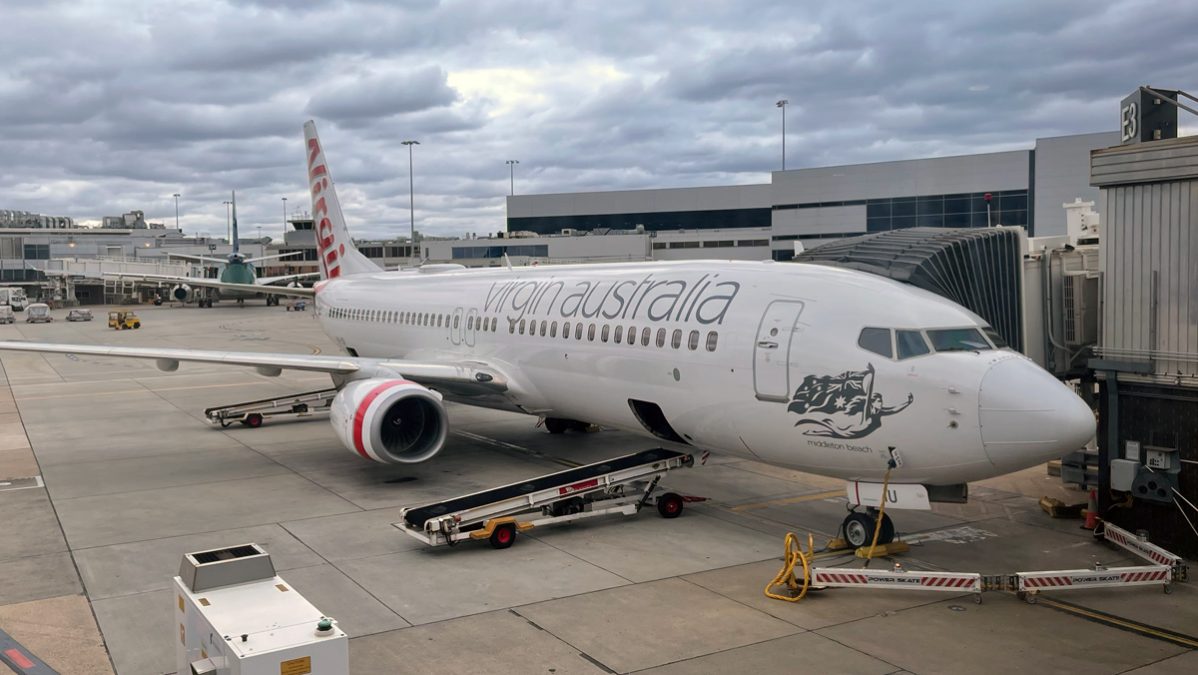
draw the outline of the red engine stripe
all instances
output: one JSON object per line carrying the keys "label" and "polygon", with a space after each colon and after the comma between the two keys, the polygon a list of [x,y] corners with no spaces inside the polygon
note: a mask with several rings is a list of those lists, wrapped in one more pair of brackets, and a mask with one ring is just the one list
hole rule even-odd
{"label": "red engine stripe", "polygon": [[364,448],[363,437],[363,429],[365,416],[370,406],[378,396],[390,389],[403,384],[412,384],[405,380],[390,380],[377,386],[366,395],[355,412],[353,423],[353,440],[355,449],[363,458],[372,459]]}

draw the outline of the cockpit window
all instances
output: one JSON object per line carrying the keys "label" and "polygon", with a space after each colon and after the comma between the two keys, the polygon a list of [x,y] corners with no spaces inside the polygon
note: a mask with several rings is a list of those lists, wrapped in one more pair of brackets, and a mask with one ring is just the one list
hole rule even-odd
{"label": "cockpit window", "polygon": [[890,330],[885,328],[875,328],[867,327],[862,330],[859,336],[858,345],[865,350],[881,355],[887,358],[893,358]]}
{"label": "cockpit window", "polygon": [[898,357],[900,360],[922,355],[929,353],[930,349],[927,344],[923,336],[919,331],[909,330],[896,330],[896,338]]}
{"label": "cockpit window", "polygon": [[992,326],[984,326],[982,329],[983,333],[988,337],[993,344],[995,348],[1000,349],[1008,348],[1010,345]]}
{"label": "cockpit window", "polygon": [[955,328],[951,329],[936,329],[926,331],[936,352],[959,351],[978,351],[991,349],[990,345],[976,328]]}

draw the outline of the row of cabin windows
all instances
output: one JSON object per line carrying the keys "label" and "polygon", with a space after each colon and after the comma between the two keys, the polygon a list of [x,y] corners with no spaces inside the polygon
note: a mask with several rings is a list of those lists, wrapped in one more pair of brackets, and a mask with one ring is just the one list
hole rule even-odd
{"label": "row of cabin windows", "polygon": [[[330,318],[433,327],[451,327],[456,330],[461,326],[461,315],[448,315],[436,313],[365,309],[329,308]],[[597,336],[601,342],[637,344],[637,327],[617,325],[613,328],[609,323],[601,325],[564,321],[561,325],[561,338],[570,340],[572,328],[574,340],[582,340],[585,331],[587,341],[594,342]],[[509,319],[509,333],[514,334],[558,338],[558,321],[541,320]],[[672,333],[665,328],[657,328],[655,342],[652,328],[643,327],[640,332],[640,345],[648,347],[653,340],[658,348],[665,348],[668,339],[671,348],[680,349],[684,338],[684,330],[675,328]],[[496,317],[478,317],[471,315],[466,318],[466,329],[488,332],[496,332],[498,321]],[[702,336],[700,331],[692,329],[686,337],[687,349],[694,351],[699,349]],[[707,351],[715,352],[718,341],[718,332],[708,331],[704,343]]]}
{"label": "row of cabin windows", "polygon": [[[561,339],[584,340],[594,342],[597,337],[600,342],[619,344],[636,345],[638,341],[638,331],[636,326],[613,325],[564,321],[561,325]],[[672,332],[665,328],[657,328],[655,340],[653,330],[649,327],[642,327],[639,333],[639,345],[647,347],[653,342],[659,348],[664,348],[668,342],[673,349],[681,349],[685,336],[687,349],[694,351],[699,349],[702,338],[700,330],[692,330],[684,336],[683,329],[674,329]],[[514,334],[557,338],[559,334],[557,321],[541,320],[509,319],[509,333]],[[715,352],[718,341],[718,332],[708,330],[704,343],[707,351]]]}
{"label": "row of cabin windows", "polygon": [[[329,308],[330,318],[371,322],[432,327],[451,327],[457,330],[461,325],[461,315],[449,315],[437,313],[347,308]],[[497,317],[477,317],[472,315],[467,318],[467,329],[488,332],[496,332],[498,325]]]}

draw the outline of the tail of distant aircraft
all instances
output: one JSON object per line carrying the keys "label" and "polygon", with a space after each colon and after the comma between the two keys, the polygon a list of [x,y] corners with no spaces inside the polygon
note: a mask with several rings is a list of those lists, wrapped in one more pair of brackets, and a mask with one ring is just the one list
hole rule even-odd
{"label": "tail of distant aircraft", "polygon": [[355,247],[347,229],[324,153],[319,141],[314,122],[308,121],[304,126],[313,217],[322,278],[327,279],[356,274],[383,271],[380,267],[361,254]]}
{"label": "tail of distant aircraft", "polygon": [[231,193],[231,201],[232,213],[231,222],[232,256],[239,256],[239,241],[236,208],[235,189]]}

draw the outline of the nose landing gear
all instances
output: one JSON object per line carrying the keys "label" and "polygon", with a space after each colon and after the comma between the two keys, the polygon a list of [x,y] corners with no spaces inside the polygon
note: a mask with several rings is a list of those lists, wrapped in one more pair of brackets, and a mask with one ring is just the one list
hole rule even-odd
{"label": "nose landing gear", "polygon": [[[853,548],[860,548],[871,544],[878,522],[879,512],[876,508],[868,507],[865,512],[857,512],[855,505],[843,521],[840,528],[843,539]],[[879,545],[891,543],[895,536],[894,524],[888,515],[881,513],[881,527],[877,541]]]}

